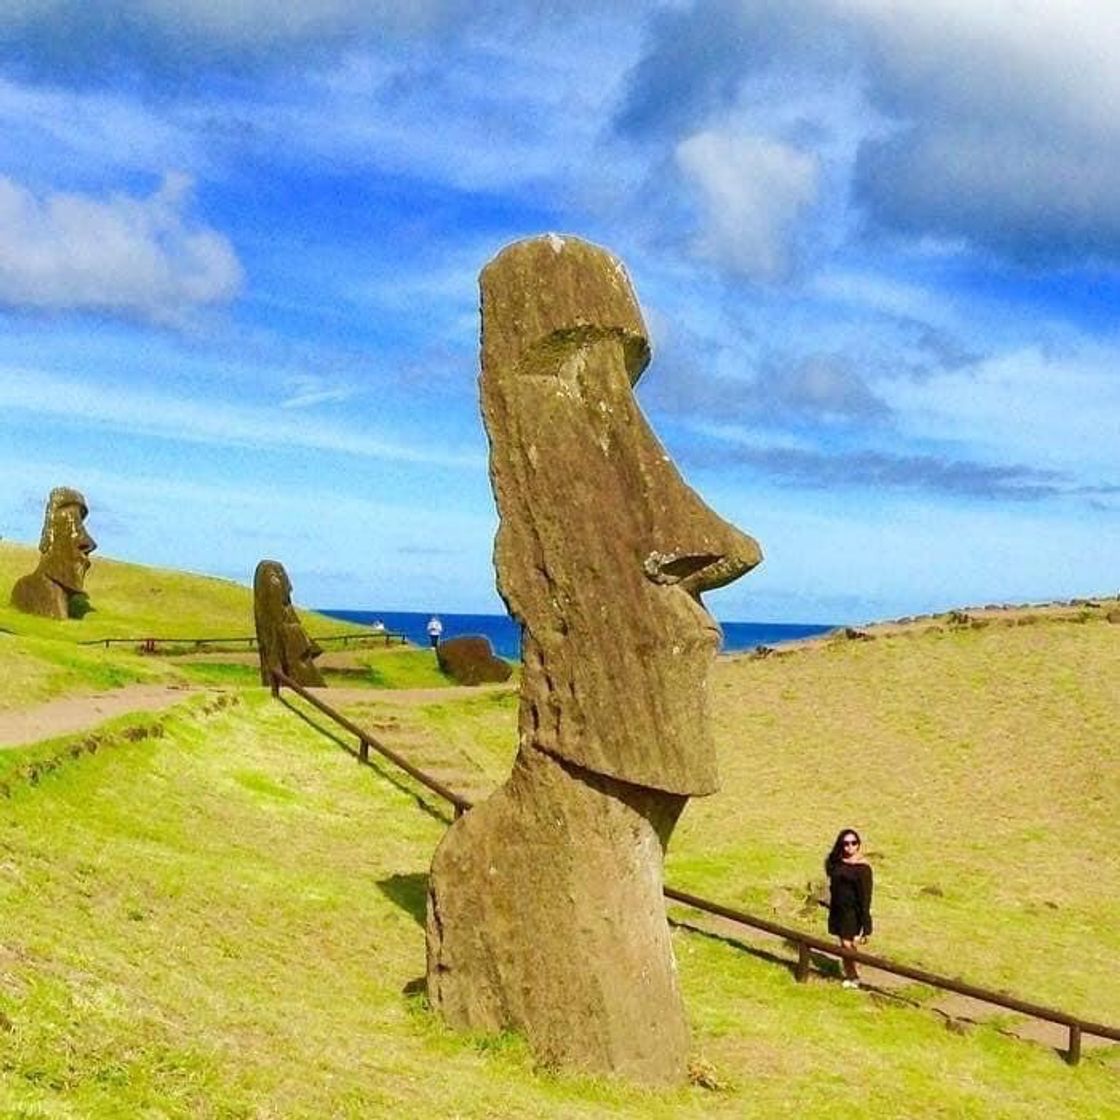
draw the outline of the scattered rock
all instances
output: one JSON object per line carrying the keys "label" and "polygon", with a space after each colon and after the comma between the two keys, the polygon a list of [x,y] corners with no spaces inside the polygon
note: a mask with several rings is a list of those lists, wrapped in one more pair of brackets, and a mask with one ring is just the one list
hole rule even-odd
{"label": "scattered rock", "polygon": [[730,1083],[720,1076],[714,1065],[710,1062],[701,1058],[694,1058],[689,1061],[687,1072],[689,1083],[708,1090],[720,1092],[730,1089]]}
{"label": "scattered rock", "polygon": [[512,673],[512,665],[495,655],[489,640],[486,636],[461,636],[440,642],[436,649],[438,663],[441,671],[463,685],[475,685],[483,683],[503,682],[509,679]]}
{"label": "scattered rock", "polygon": [[1120,624],[1120,609],[1113,609],[1108,612],[1106,616],[1107,622],[1114,624]]}

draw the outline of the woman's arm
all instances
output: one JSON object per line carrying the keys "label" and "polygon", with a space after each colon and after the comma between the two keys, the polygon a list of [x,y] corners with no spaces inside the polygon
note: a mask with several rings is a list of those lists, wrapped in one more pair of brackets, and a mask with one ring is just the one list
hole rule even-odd
{"label": "woman's arm", "polygon": [[872,927],[871,905],[873,889],[873,873],[870,864],[865,863],[860,865],[859,873],[857,877],[861,912],[861,924],[864,937],[870,936],[872,932]]}

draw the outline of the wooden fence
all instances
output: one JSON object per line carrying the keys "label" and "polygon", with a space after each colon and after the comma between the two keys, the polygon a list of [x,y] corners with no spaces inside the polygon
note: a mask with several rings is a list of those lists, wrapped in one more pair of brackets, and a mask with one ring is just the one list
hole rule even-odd
{"label": "wooden fence", "polygon": [[[161,645],[167,647],[189,646],[194,651],[202,651],[215,646],[237,646],[244,644],[247,651],[256,648],[257,640],[255,635],[246,636],[197,638],[193,637],[100,638],[83,640],[80,645],[100,645],[107,649],[112,645],[131,645],[146,653],[157,653]],[[310,638],[317,644],[338,642],[346,649],[352,643],[359,646],[373,643],[380,640],[387,646],[395,642],[406,644],[408,639],[402,634],[385,630],[371,630],[366,633],[333,635]]]}
{"label": "wooden fence", "polygon": [[[1068,1031],[1067,1062],[1075,1066],[1080,1060],[1083,1033],[1120,1042],[1120,1028],[1086,1020],[1068,1013],[904,964],[858,950],[844,950],[834,943],[809,934],[665,885],[664,893],[667,898],[704,912],[774,935],[797,947],[798,957],[793,974],[799,983],[807,980],[811,965],[811,951],[839,958],[847,958],[864,965],[1065,1027]],[[272,695],[279,697],[281,688],[288,688],[359,740],[357,754],[360,761],[368,763],[370,749],[374,750],[406,772],[418,782],[451,804],[457,818],[470,809],[474,803],[416,767],[314,694],[281,673],[273,672]]]}

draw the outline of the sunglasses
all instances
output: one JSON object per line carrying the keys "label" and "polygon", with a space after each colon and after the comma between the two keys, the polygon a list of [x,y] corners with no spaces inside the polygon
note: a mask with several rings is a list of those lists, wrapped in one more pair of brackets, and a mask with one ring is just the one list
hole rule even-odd
{"label": "sunglasses", "polygon": [[856,840],[844,840],[842,843],[843,847],[852,847],[852,848],[860,846],[860,841]]}

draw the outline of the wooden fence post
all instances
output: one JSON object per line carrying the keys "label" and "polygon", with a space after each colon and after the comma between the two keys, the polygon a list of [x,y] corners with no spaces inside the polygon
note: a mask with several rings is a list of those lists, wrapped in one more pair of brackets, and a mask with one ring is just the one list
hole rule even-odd
{"label": "wooden fence post", "polygon": [[795,978],[797,982],[802,983],[807,981],[810,969],[810,950],[808,945],[804,942],[798,942],[798,958],[794,973]]}
{"label": "wooden fence post", "polygon": [[1081,1026],[1074,1024],[1070,1024],[1069,1029],[1069,1047],[1066,1055],[1066,1059],[1069,1065],[1074,1066],[1079,1064],[1081,1053]]}

